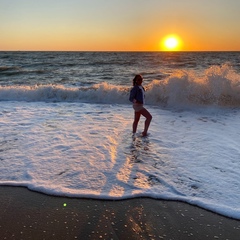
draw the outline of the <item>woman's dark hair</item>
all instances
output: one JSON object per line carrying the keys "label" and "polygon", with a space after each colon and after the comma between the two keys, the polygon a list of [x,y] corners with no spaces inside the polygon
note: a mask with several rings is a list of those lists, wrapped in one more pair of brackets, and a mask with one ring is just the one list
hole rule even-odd
{"label": "woman's dark hair", "polygon": [[140,79],[142,79],[142,76],[139,74],[138,74],[134,77],[133,81],[133,85],[134,87],[137,83],[137,80]]}

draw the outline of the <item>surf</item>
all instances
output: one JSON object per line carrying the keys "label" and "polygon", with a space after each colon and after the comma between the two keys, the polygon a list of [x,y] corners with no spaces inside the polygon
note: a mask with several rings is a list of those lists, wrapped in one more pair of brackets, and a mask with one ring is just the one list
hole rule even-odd
{"label": "surf", "polygon": [[[240,107],[240,74],[233,69],[230,65],[226,64],[219,66],[212,66],[200,74],[190,70],[176,70],[169,76],[161,80],[153,80],[145,85],[146,91],[146,102],[150,105],[163,107],[206,106]],[[123,85],[117,85],[105,82],[101,82],[99,83],[88,86],[78,87],[69,85],[49,84],[0,86],[0,101],[21,101],[34,102],[38,101],[49,102],[78,102],[95,103],[118,104],[129,104],[128,97],[131,86]]]}

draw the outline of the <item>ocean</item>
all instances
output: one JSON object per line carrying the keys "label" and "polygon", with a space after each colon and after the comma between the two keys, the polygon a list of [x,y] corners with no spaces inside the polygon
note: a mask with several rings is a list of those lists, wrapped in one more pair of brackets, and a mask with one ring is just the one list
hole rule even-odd
{"label": "ocean", "polygon": [[[158,199],[183,201],[234,219],[240,219],[240,112],[240,52],[0,52],[0,185],[23,186],[31,190],[51,195],[72,197],[119,200],[128,198],[147,197]],[[146,90],[146,107],[153,116],[148,137],[140,137],[145,120],[141,117],[137,133],[132,135],[133,109],[128,99],[134,74],[141,74],[144,80],[143,85]]]}

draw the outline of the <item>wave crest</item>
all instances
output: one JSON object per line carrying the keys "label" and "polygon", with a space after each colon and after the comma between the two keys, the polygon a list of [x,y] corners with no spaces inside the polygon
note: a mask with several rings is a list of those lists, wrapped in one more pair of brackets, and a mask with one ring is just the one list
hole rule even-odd
{"label": "wave crest", "polygon": [[60,102],[79,102],[102,103],[127,103],[126,99],[128,94],[128,89],[123,87],[108,84],[104,81],[103,83],[94,85],[90,87],[84,87],[80,88],[68,87],[61,85],[46,85],[24,86],[0,86],[0,101],[31,101]]}
{"label": "wave crest", "polygon": [[157,81],[153,81],[148,87],[150,97],[149,97],[152,104],[156,104],[177,105],[183,105],[188,104],[193,105],[209,105],[232,106],[240,106],[240,75],[233,70],[229,65],[225,64],[221,66],[214,66],[205,71],[202,77],[197,75],[193,72],[189,71],[177,71],[169,77],[161,82]]}
{"label": "wave crest", "polygon": [[[240,106],[240,74],[235,71],[229,65],[225,64],[221,66],[214,66],[206,70],[202,76],[197,75],[195,72],[187,71],[177,71],[163,80],[154,80],[146,86],[146,99],[147,103],[152,105],[169,106],[200,105],[238,106]],[[129,95],[130,86],[121,86],[109,84],[105,82],[93,85],[90,87],[83,87],[79,88],[60,85],[46,85],[24,86],[0,86],[0,101],[43,101],[50,102],[55,101],[100,103],[121,104],[125,104],[129,103],[128,97]]]}

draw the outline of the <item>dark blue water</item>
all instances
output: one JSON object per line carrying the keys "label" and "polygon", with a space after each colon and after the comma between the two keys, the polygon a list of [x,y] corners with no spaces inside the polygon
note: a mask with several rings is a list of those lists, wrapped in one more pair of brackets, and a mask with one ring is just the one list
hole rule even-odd
{"label": "dark blue water", "polygon": [[177,70],[193,70],[197,72],[201,75],[204,71],[212,66],[219,66],[227,63],[238,72],[240,72],[240,52],[0,52],[0,86],[13,85],[60,84],[75,86],[88,86],[95,83],[106,82],[116,85],[128,85],[134,75],[139,73],[143,75],[146,83],[148,83],[155,79],[160,80],[164,79]]}

